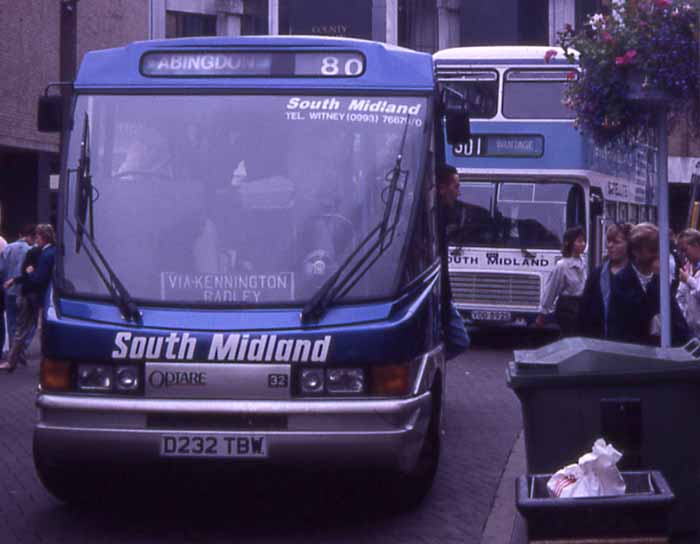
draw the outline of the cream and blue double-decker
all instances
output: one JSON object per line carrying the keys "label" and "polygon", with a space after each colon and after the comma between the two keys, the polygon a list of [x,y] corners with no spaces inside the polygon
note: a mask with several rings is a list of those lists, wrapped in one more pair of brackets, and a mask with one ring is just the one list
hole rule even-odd
{"label": "cream and blue double-decker", "polygon": [[450,275],[455,302],[469,325],[531,327],[538,313],[546,282],[561,254],[563,233],[570,227],[584,227],[588,244],[585,255],[591,267],[600,263],[605,251],[604,227],[612,221],[656,221],[655,197],[656,153],[649,135],[644,135],[631,147],[598,146],[574,127],[574,112],[565,106],[565,85],[579,76],[578,67],[569,63],[562,50],[545,47],[467,47],[440,51],[434,55],[438,83],[464,95],[470,105],[471,131],[470,141],[446,147],[446,160],[458,169],[460,177],[460,201],[450,224]]}

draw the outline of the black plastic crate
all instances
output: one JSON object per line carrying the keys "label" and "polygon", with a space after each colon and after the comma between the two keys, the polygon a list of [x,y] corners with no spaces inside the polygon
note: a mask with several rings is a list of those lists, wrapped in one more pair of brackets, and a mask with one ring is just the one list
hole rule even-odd
{"label": "black plastic crate", "polygon": [[669,514],[675,500],[674,495],[662,474],[657,471],[641,471],[637,472],[621,472],[627,487],[626,494],[619,496],[564,499],[549,497],[546,484],[551,474],[522,476],[516,480],[516,506],[527,522],[529,538],[533,540],[543,539],[584,538],[665,537],[669,534]]}

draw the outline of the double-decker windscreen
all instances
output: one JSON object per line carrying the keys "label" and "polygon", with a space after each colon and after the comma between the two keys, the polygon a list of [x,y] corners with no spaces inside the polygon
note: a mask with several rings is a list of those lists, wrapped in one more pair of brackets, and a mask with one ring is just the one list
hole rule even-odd
{"label": "double-decker windscreen", "polygon": [[524,119],[571,119],[575,118],[575,112],[565,105],[565,93],[568,85],[578,77],[578,72],[573,69],[564,70],[510,69],[505,74],[503,89],[503,114],[505,118]]}
{"label": "double-decker windscreen", "polygon": [[[426,98],[402,96],[316,96],[294,95],[82,95],[78,97],[67,168],[78,169],[81,144],[88,138],[92,204],[86,206],[85,224],[113,269],[133,298],[140,301],[225,305],[294,304],[306,302],[382,219],[390,195],[389,180],[401,149],[405,192],[392,244],[348,292],[345,301],[388,297],[395,288],[422,156],[427,149]],[[107,291],[83,251],[77,252],[73,230],[64,226],[65,254],[60,272],[64,292],[86,295],[106,295]],[[66,221],[75,221],[76,174],[68,175]]]}
{"label": "double-decker windscreen", "polygon": [[456,246],[533,249],[561,249],[565,229],[576,226],[585,226],[585,204],[583,188],[572,182],[541,182],[535,183],[508,181],[470,181],[460,183],[460,197],[449,213],[447,230],[450,244]]}

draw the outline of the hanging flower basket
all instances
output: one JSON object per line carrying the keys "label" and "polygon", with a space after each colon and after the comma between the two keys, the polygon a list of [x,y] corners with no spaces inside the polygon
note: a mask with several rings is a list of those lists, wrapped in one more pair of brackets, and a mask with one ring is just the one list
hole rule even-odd
{"label": "hanging flower basket", "polygon": [[[648,125],[657,108],[668,108],[671,118],[684,117],[695,134],[700,133],[700,98],[698,40],[698,1],[646,0],[620,0],[608,11],[591,17],[581,30],[575,31],[569,24],[558,35],[560,44],[570,62],[579,64],[581,71],[580,77],[570,83],[566,96],[566,104],[576,112],[576,124],[579,129],[592,135],[598,143],[605,144],[612,141],[631,139]],[[545,60],[551,59],[553,50],[545,56]]]}
{"label": "hanging flower basket", "polygon": [[663,89],[653,83],[645,73],[638,69],[629,69],[626,75],[627,93],[627,99],[631,102],[636,103],[644,107],[651,108],[668,107],[673,97]]}

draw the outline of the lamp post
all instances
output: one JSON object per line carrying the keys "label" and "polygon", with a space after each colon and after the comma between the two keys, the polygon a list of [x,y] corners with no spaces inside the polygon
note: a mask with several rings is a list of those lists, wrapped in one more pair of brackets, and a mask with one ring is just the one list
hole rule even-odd
{"label": "lamp post", "polygon": [[657,197],[660,250],[660,300],[661,322],[661,347],[671,347],[671,331],[670,326],[671,308],[670,304],[669,237],[668,181],[668,141],[667,118],[667,102],[663,101],[656,104],[656,126],[658,131],[657,178]]}
{"label": "lamp post", "polygon": [[656,166],[657,178],[656,197],[659,234],[659,266],[661,333],[661,347],[671,347],[671,331],[670,276],[669,257],[670,253],[669,240],[668,175],[668,132],[667,117],[671,97],[663,91],[650,86],[648,78],[640,72],[633,70],[627,74],[628,92],[628,99],[641,105],[648,111],[654,113],[654,124],[657,131],[657,149]]}

